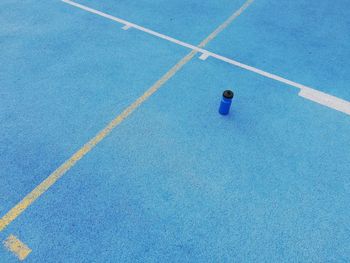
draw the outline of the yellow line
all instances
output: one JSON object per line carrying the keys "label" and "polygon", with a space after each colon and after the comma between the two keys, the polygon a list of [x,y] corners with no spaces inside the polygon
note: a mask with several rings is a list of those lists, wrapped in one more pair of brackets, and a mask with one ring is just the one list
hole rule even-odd
{"label": "yellow line", "polygon": [[255,1],[253,0],[248,0],[222,24],[215,30],[205,39],[200,43],[199,48],[203,48],[211,41],[221,32],[227,27],[239,16]]}
{"label": "yellow line", "polygon": [[10,235],[3,243],[6,248],[10,251],[14,253],[21,261],[27,258],[27,257],[31,252],[32,250],[26,245],[18,239],[13,235]]}
{"label": "yellow line", "polygon": [[[65,162],[59,167],[41,183],[0,219],[0,232],[3,230],[22,213],[37,199],[44,193],[72,167],[101,141],[117,126],[142,104],[146,100],[161,87],[187,63],[196,55],[197,51],[193,50],[183,58],[164,75],[150,88],[140,97],[123,111],[122,113],[113,120],[101,131]],[[248,7],[253,0],[248,0],[245,4],[211,34],[206,39],[201,42],[199,46],[203,47],[213,39],[226,27]]]}
{"label": "yellow line", "polygon": [[170,70],[138,99],[124,110],[122,113],[113,120],[101,131],[58,168],[48,177],[26,196],[3,217],[0,220],[0,231],[1,231],[14,220],[37,199],[53,185],[58,180],[71,168],[85,155],[89,152],[102,140],[118,125],[125,119],[146,100],[174,75],[179,70],[190,60],[192,59],[196,52],[193,51],[186,56]]}

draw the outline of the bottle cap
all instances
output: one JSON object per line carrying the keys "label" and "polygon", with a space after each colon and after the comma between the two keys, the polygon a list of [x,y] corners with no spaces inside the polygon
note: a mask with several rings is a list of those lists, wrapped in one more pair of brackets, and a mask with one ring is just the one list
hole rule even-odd
{"label": "bottle cap", "polygon": [[230,90],[225,90],[223,93],[223,97],[227,98],[228,99],[232,99],[234,97],[234,93]]}

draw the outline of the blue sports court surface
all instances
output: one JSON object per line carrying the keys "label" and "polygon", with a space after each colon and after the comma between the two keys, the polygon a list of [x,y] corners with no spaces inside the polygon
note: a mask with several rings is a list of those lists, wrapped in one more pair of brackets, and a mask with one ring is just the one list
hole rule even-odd
{"label": "blue sports court surface", "polygon": [[[350,262],[350,4],[349,0],[295,1],[249,0],[35,0],[1,0],[0,9],[0,262],[267,262]],[[224,117],[218,113],[222,92],[229,88],[235,92],[230,114]]]}

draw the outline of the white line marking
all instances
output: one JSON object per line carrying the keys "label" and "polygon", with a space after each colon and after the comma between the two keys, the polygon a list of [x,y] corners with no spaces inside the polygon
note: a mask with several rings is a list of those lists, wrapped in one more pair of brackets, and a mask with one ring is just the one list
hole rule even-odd
{"label": "white line marking", "polygon": [[[266,77],[297,88],[301,90],[299,95],[305,98],[344,113],[350,115],[350,102],[336,97],[301,84],[284,78],[279,76],[259,69],[225,57],[201,48],[202,46],[198,47],[146,28],[116,17],[77,3],[69,0],[62,0],[63,2],[86,11],[129,26],[149,34],[168,41],[195,51],[202,53],[201,57],[209,56],[230,64]],[[228,22],[236,17],[253,2],[253,0],[249,1],[227,20]],[[208,37],[207,40],[208,42],[227,26],[226,21],[221,28],[219,28]]]}
{"label": "white line marking", "polygon": [[102,12],[88,7],[74,2],[69,0],[61,0],[64,2],[71,5],[86,11],[106,18],[117,22],[123,24],[128,25],[143,32],[150,34],[174,43],[188,48],[194,50],[204,53],[208,53],[205,51],[200,51],[201,49],[194,46],[165,35],[143,27],[129,22],[127,21],[108,14]]}
{"label": "white line marking", "polygon": [[339,111],[344,113],[350,115],[350,102],[344,100],[336,97],[314,89],[311,89],[305,88],[300,91],[298,95],[302,97],[312,101],[328,107]]}
{"label": "white line marking", "polygon": [[[37,186],[18,203],[7,212],[0,220],[0,232],[4,230],[7,226],[23,213],[31,205],[55,184],[59,180],[80,160],[91,151],[121,123],[127,118],[145,102],[190,61],[191,61],[198,52],[194,50],[192,50],[166,73],[150,88],[140,97],[131,104],[96,135],[91,139],[81,148]],[[220,31],[216,30],[200,43],[199,46],[203,47],[211,41]],[[234,20],[231,15],[230,19],[230,23]],[[228,25],[226,20],[224,24]],[[218,28],[222,28],[221,24]],[[242,5],[246,7],[246,4]],[[233,16],[239,11],[238,10]]]}
{"label": "white line marking", "polygon": [[208,54],[204,54],[204,53],[198,58],[204,61],[205,60],[208,58]]}
{"label": "white line marking", "polygon": [[131,25],[126,25],[122,27],[123,30],[127,30],[131,28]]}

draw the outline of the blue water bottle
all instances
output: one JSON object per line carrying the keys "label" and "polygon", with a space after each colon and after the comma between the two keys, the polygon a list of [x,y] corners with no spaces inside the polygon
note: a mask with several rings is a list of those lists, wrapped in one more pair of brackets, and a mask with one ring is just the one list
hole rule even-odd
{"label": "blue water bottle", "polygon": [[222,115],[227,115],[229,113],[232,100],[234,93],[230,90],[226,90],[223,92],[222,99],[220,104],[219,113]]}

